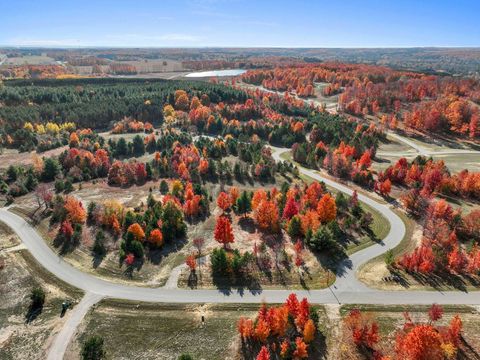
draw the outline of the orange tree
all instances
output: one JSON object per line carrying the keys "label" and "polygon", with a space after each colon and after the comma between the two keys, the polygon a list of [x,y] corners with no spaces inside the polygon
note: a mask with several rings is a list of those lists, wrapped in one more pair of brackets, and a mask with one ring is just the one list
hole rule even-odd
{"label": "orange tree", "polygon": [[230,220],[225,216],[220,216],[217,220],[215,228],[214,235],[215,240],[224,245],[224,249],[229,244],[234,242],[234,237],[232,228]]}
{"label": "orange tree", "polygon": [[318,322],[318,316],[305,297],[300,302],[296,295],[291,293],[283,305],[268,307],[264,303],[259,310],[256,319],[240,318],[238,324],[238,330],[241,337],[243,350],[260,359],[278,358],[287,359],[303,359],[308,357],[311,350],[314,346],[314,340],[318,334],[318,330],[316,326]]}

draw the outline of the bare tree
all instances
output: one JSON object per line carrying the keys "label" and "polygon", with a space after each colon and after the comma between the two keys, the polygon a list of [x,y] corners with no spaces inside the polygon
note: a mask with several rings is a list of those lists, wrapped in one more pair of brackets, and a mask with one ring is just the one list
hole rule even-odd
{"label": "bare tree", "polygon": [[44,211],[46,211],[51,202],[51,201],[53,197],[53,193],[51,192],[46,184],[41,184],[39,185],[38,185],[35,191],[35,197],[37,201],[38,205],[38,207],[37,211],[44,207]]}
{"label": "bare tree", "polygon": [[196,248],[198,252],[198,256],[200,257],[201,255],[201,251],[204,245],[205,241],[203,238],[199,237],[198,237],[193,240],[193,244]]}

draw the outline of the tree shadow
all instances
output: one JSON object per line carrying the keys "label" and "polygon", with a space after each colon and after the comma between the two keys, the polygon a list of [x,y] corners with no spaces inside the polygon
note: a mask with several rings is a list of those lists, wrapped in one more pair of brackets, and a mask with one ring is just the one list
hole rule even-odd
{"label": "tree shadow", "polygon": [[100,266],[106,256],[106,253],[101,255],[93,253],[92,264],[93,268],[96,269]]}
{"label": "tree shadow", "polygon": [[391,163],[392,161],[388,159],[384,158],[381,158],[377,156],[375,156],[374,159],[376,162],[381,163]]}
{"label": "tree shadow", "polygon": [[254,222],[252,218],[248,217],[243,217],[243,216],[239,219],[238,223],[240,227],[242,230],[252,234],[255,233],[256,229],[255,223]]}
{"label": "tree shadow", "polygon": [[74,251],[75,249],[79,244],[79,240],[75,240],[73,237],[69,239],[67,239],[62,236],[60,236],[60,232],[54,239],[52,244],[55,248],[59,249],[59,255],[63,256],[68,254]]}
{"label": "tree shadow", "polygon": [[[426,286],[429,286],[439,291],[446,290],[444,289],[450,287],[463,292],[468,292],[468,286],[472,286],[476,287],[480,286],[480,282],[478,278],[467,275],[462,275],[451,273],[446,271],[434,273],[426,274],[418,273],[420,272],[405,271],[405,273],[409,275],[419,283]],[[401,273],[397,273],[398,276],[401,277]]]}
{"label": "tree shadow", "polygon": [[461,344],[461,346],[459,347],[457,355],[458,359],[463,360],[480,360],[480,354],[479,354],[477,349],[473,348],[462,336],[460,340]]}
{"label": "tree shadow", "polygon": [[171,253],[175,253],[182,249],[188,242],[187,237],[181,237],[183,238],[173,240],[173,241],[164,245],[161,249],[155,248],[150,248],[148,252],[146,253],[146,257],[148,261],[155,265],[159,265],[164,258],[168,257]]}
{"label": "tree shadow", "polygon": [[387,282],[393,282],[407,289],[410,288],[410,283],[402,271],[400,271],[397,269],[390,266],[391,267],[387,267],[391,275],[386,277],[382,278],[382,281]]}
{"label": "tree shadow", "polygon": [[187,282],[187,286],[193,289],[197,288],[198,284],[198,277],[195,270],[192,270],[189,275]]}
{"label": "tree shadow", "polygon": [[32,302],[29,307],[27,312],[25,316],[25,323],[28,324],[32,322],[42,313],[43,309],[43,304],[35,304]]}
{"label": "tree shadow", "polygon": [[[330,252],[320,252],[312,251],[312,252],[321,266],[331,272],[340,277],[344,276],[346,272],[352,268],[352,263],[344,251]],[[341,246],[340,249],[344,250]]]}
{"label": "tree shadow", "polygon": [[[145,260],[144,259],[146,258],[142,258],[140,259],[135,259],[134,263],[130,265],[127,265],[127,266],[123,273],[124,273],[125,276],[131,279],[133,278],[133,276],[135,269],[138,273],[141,270],[144,264]],[[120,262],[120,267],[122,264],[122,262]]]}
{"label": "tree shadow", "polygon": [[309,345],[310,348],[309,355],[308,359],[316,359],[320,360],[327,359],[328,355],[326,337],[322,332],[318,331],[317,331],[314,339]]}
{"label": "tree shadow", "polygon": [[259,294],[263,291],[262,286],[256,277],[246,274],[242,276],[227,276],[220,274],[212,274],[212,281],[215,287],[222,293],[226,295],[231,294],[235,290],[238,294],[243,295],[246,290],[253,294]]}
{"label": "tree shadow", "polygon": [[324,265],[322,264],[325,268],[334,273],[335,273],[335,275],[339,277],[343,277],[347,272],[353,268],[353,266],[352,262],[350,258],[342,258],[344,259],[339,262],[338,262],[336,266],[335,265],[329,266],[328,263]]}

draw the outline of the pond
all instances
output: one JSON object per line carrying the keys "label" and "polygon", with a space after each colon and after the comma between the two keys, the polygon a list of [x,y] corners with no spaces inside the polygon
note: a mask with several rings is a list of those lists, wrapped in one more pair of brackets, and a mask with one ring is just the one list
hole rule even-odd
{"label": "pond", "polygon": [[246,72],[246,70],[240,69],[231,69],[229,70],[215,70],[211,71],[195,72],[185,75],[185,77],[197,78],[204,77],[212,77],[233,76],[237,76],[242,74]]}

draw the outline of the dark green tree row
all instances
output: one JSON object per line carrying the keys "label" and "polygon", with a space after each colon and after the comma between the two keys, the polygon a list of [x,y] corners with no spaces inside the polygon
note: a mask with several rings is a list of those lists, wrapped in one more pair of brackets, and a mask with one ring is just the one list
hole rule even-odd
{"label": "dark green tree row", "polygon": [[[13,131],[21,128],[26,121],[35,122],[55,121],[60,122],[73,121],[80,127],[85,127],[107,129],[112,121],[117,121],[126,116],[131,116],[140,120],[155,123],[161,122],[163,118],[162,111],[165,103],[174,104],[174,91],[183,88],[191,97],[195,95],[207,94],[211,101],[216,103],[222,101],[226,103],[237,102],[244,102],[247,98],[246,93],[218,84],[193,81],[179,81],[132,79],[68,79],[64,80],[46,79],[44,80],[13,80],[5,82],[5,86],[0,89],[0,101],[3,105],[0,109],[0,116],[3,132],[12,135]],[[149,103],[144,102],[149,99]]]}

